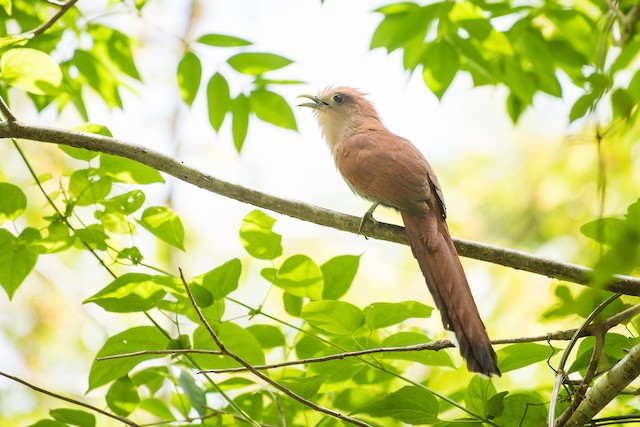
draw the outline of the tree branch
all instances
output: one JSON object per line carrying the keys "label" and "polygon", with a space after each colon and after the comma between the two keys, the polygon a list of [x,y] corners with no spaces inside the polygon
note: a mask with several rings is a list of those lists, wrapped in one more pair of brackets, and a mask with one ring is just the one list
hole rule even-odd
{"label": "tree branch", "polygon": [[102,361],[125,358],[138,356],[143,355],[160,355],[165,354],[165,355],[188,354],[197,354],[220,355],[224,355],[224,353],[220,351],[211,350],[193,349],[177,349],[173,350],[143,350],[135,352],[119,354],[101,357],[94,359],[97,361]]}
{"label": "tree branch", "polygon": [[112,414],[89,404],[73,399],[63,396],[39,387],[19,378],[0,371],[0,375],[7,378],[24,385],[40,393],[80,406],[101,414],[110,418],[117,420],[122,423],[132,427],[141,427],[129,419]]}
{"label": "tree branch", "polygon": [[[15,137],[35,141],[64,145],[120,156],[142,163],[191,184],[226,197],[292,217],[356,234],[359,228],[361,218],[332,211],[302,202],[280,198],[249,188],[223,181],[196,169],[186,166],[179,161],[145,147],[128,143],[118,139],[92,134],[68,130],[44,127],[17,122],[0,122],[0,137],[7,138]],[[589,286],[593,271],[587,267],[536,256],[520,251],[462,239],[453,238],[459,255],[582,285]],[[383,223],[374,224],[367,222],[363,227],[360,234],[369,237],[404,244],[408,244],[402,227]],[[640,297],[640,279],[635,277],[615,275],[606,286],[606,290]]]}
{"label": "tree branch", "polygon": [[635,345],[625,357],[612,367],[610,371],[588,391],[584,399],[567,422],[565,426],[572,427],[582,426],[590,420],[614,398],[629,384],[640,375],[640,345]]}
{"label": "tree branch", "polygon": [[233,359],[244,367],[254,375],[261,379],[286,395],[316,411],[321,412],[348,423],[362,427],[372,427],[364,422],[336,411],[326,408],[300,396],[256,369],[252,365],[242,358],[226,348],[216,333],[212,328],[200,310],[180,269],[180,277],[187,293],[192,306],[201,322],[215,343],[223,354]]}
{"label": "tree branch", "polygon": [[27,32],[26,34],[31,34],[32,36],[36,36],[43,33],[47,30],[59,19],[72,7],[76,4],[78,0],[70,0],[62,4],[58,4],[58,2],[53,3],[61,8],[47,21],[42,24],[36,28]]}

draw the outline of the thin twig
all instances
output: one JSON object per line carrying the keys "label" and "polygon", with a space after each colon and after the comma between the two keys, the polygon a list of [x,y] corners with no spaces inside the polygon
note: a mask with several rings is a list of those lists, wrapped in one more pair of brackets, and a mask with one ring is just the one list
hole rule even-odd
{"label": "thin twig", "polygon": [[143,355],[160,355],[164,354],[168,355],[185,354],[197,354],[220,355],[225,355],[220,351],[211,350],[195,349],[176,349],[174,350],[144,350],[135,352],[119,354],[101,357],[94,359],[97,361],[102,361],[125,358],[138,356]]}
{"label": "thin twig", "polygon": [[212,328],[200,310],[183,275],[181,268],[180,271],[180,277],[187,293],[192,306],[196,312],[201,322],[215,343],[223,353],[248,369],[251,373],[285,394],[292,398],[316,411],[321,412],[348,423],[363,427],[371,427],[369,424],[341,413],[319,405],[309,400],[304,398],[278,383],[256,369],[249,363],[235,353],[228,350],[219,338],[217,334]]}
{"label": "thin twig", "polygon": [[138,424],[128,419],[105,411],[101,409],[86,403],[70,398],[61,395],[41,388],[19,378],[0,371],[0,375],[7,378],[24,385],[38,392],[66,402],[80,406],[121,422],[132,427],[140,427]]}
{"label": "thin twig", "polygon": [[[442,349],[456,347],[451,341],[443,339],[420,344],[397,347],[383,347],[346,352],[323,356],[289,361],[264,365],[254,365],[253,368],[259,370],[266,370],[290,366],[323,362],[378,353],[406,352],[415,351],[437,351]],[[579,337],[595,335],[600,332],[605,331],[620,323],[627,321],[640,312],[640,305],[635,305],[607,319],[591,324],[580,333]],[[515,344],[556,340],[557,341],[565,341],[570,340],[575,336],[579,329],[570,329],[572,330],[558,331],[542,335],[491,340],[491,345]],[[203,370],[198,373],[212,373],[216,374],[240,372],[247,371],[245,367]]]}
{"label": "thin twig", "polygon": [[55,6],[62,7],[66,4],[65,3],[61,1],[55,0],[42,0],[45,1],[45,2]]}
{"label": "thin twig", "polygon": [[[183,181],[223,196],[292,217],[356,234],[358,233],[361,217],[343,214],[301,202],[280,198],[249,188],[223,181],[213,176],[185,165],[179,161],[145,147],[132,144],[116,139],[88,133],[31,125],[18,122],[0,122],[0,137],[14,137],[43,142],[70,146],[119,156],[134,160],[171,175]],[[453,239],[460,256],[472,258],[557,279],[588,286],[591,284],[593,270],[586,267],[532,255],[520,251],[462,239]],[[383,223],[374,224],[367,222],[359,234],[369,237],[403,244],[407,244],[406,236],[402,227]],[[640,279],[628,276],[614,275],[604,288],[608,290],[636,296],[640,296]]]}
{"label": "thin twig", "polygon": [[42,24],[36,28],[25,33],[26,34],[31,34],[32,36],[36,36],[42,34],[52,26],[54,25],[56,21],[60,19],[67,11],[76,4],[78,0],[70,0],[65,3],[61,5],[59,10],[47,21]]}
{"label": "thin twig", "polygon": [[2,96],[0,96],[0,112],[4,117],[6,121],[10,123],[16,121],[15,117],[12,113],[10,109]]}
{"label": "thin twig", "polygon": [[[252,368],[258,370],[266,370],[295,365],[316,363],[347,358],[360,356],[370,354],[390,352],[404,352],[430,350],[436,351],[446,348],[454,347],[453,343],[448,340],[437,340],[426,343],[400,347],[386,347],[367,349],[330,355],[271,364],[267,365],[253,365]],[[239,367],[237,368],[232,368],[204,370],[198,373],[215,373],[215,374],[246,371],[247,367]]]}

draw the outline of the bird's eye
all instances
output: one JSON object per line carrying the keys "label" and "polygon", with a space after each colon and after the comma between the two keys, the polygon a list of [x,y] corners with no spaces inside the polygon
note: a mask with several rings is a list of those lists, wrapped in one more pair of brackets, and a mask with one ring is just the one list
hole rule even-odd
{"label": "bird's eye", "polygon": [[345,97],[344,96],[340,94],[335,94],[333,98],[334,101],[339,104],[344,102],[345,101]]}

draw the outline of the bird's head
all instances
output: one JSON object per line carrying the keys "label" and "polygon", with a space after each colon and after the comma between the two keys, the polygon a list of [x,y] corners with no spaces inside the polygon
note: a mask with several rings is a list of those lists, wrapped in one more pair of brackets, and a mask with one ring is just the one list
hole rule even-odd
{"label": "bird's head", "polygon": [[323,133],[332,151],[336,150],[341,143],[364,126],[381,123],[373,104],[365,98],[365,94],[356,89],[347,87],[329,87],[320,92],[317,96],[305,94],[298,97],[306,98],[312,101],[298,104],[300,106],[313,108]]}

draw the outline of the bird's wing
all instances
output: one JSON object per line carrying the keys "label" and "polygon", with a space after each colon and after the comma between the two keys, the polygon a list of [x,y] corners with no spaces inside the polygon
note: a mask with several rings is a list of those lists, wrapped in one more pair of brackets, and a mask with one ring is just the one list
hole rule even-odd
{"label": "bird's wing", "polygon": [[358,194],[370,200],[381,202],[382,204],[419,215],[424,215],[429,211],[427,200],[434,190],[443,217],[445,213],[445,206],[440,185],[433,170],[421,152],[409,141],[387,131],[370,130],[363,132],[359,132],[347,139],[338,150],[336,161],[338,169],[353,190]]}

